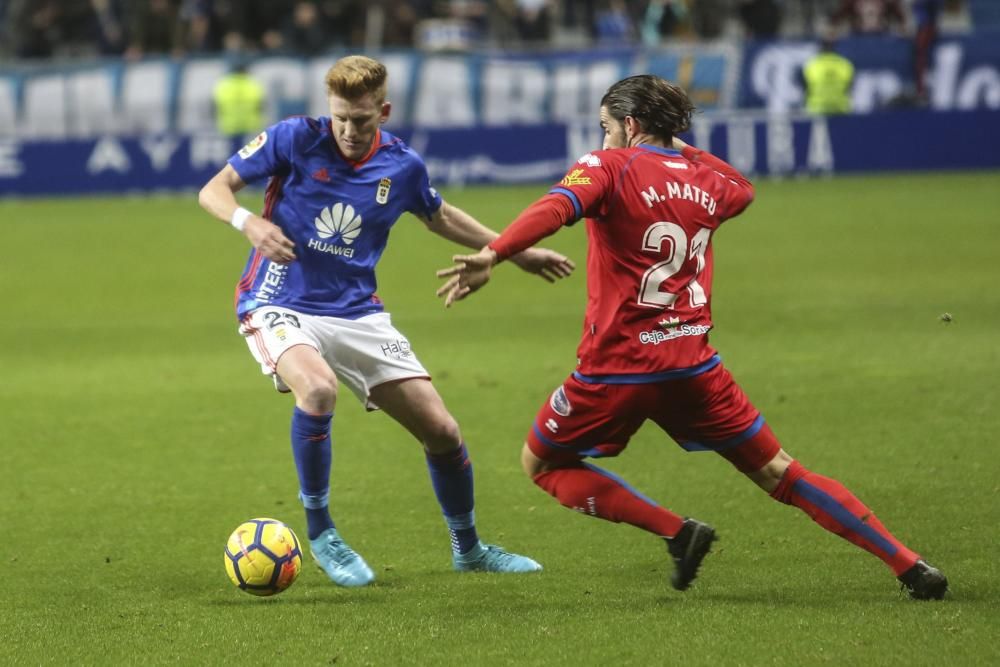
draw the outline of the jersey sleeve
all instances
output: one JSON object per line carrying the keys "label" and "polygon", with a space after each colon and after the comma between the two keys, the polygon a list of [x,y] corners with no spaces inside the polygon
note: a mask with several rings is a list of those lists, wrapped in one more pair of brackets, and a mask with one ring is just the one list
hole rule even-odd
{"label": "jersey sleeve", "polygon": [[754,199],[754,189],[752,183],[736,169],[723,160],[710,153],[695,148],[687,145],[681,153],[690,161],[702,163],[714,171],[719,180],[719,190],[721,194],[717,199],[719,206],[717,213],[720,222],[733,217],[743,212]]}
{"label": "jersey sleeve", "polygon": [[265,129],[229,159],[228,163],[233,167],[245,183],[259,181],[287,169],[291,163],[291,157],[297,128],[302,125],[301,119],[294,118],[280,122]]}
{"label": "jersey sleeve", "polygon": [[527,208],[497,238],[487,245],[497,253],[499,262],[532,246],[542,239],[556,232],[566,223],[576,219],[574,207],[568,198],[549,193]]}
{"label": "jersey sleeve", "polygon": [[423,160],[415,153],[411,153],[414,160],[414,185],[411,192],[411,201],[406,210],[421,218],[429,218],[441,208],[443,201],[436,189],[431,186],[429,173]]}
{"label": "jersey sleeve", "polygon": [[605,212],[605,205],[611,191],[612,178],[607,155],[601,156],[590,153],[580,158],[567,172],[561,181],[550,190],[548,194],[557,194],[565,196],[573,204],[575,215],[572,222],[584,217],[602,217]]}

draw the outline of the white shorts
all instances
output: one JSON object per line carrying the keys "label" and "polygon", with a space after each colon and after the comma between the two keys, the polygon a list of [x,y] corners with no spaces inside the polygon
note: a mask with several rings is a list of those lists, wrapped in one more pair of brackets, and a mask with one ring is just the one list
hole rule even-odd
{"label": "white shorts", "polygon": [[383,312],[352,319],[304,314],[283,308],[267,306],[254,310],[244,319],[239,328],[263,373],[275,377],[275,386],[280,391],[288,391],[276,373],[277,361],[285,351],[296,345],[308,345],[318,351],[338,377],[370,410],[378,408],[369,400],[371,388],[384,383],[412,378],[429,378],[429,374],[413,353],[407,338],[392,326],[390,314]]}

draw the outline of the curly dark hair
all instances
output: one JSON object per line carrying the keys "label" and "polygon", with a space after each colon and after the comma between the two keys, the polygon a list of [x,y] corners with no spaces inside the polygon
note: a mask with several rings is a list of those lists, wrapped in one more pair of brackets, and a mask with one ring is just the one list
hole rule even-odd
{"label": "curly dark hair", "polygon": [[621,123],[627,115],[638,120],[643,130],[658,137],[669,145],[675,135],[689,129],[692,115],[695,111],[695,107],[684,90],[660,77],[648,74],[629,77],[619,81],[611,86],[601,100],[601,106],[606,107],[610,116]]}

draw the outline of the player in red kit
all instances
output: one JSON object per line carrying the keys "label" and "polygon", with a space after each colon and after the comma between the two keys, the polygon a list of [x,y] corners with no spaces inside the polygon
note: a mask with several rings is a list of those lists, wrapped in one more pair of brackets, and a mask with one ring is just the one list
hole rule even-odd
{"label": "player in red kit", "polygon": [[766,422],[728,372],[707,339],[711,328],[712,236],[724,221],[742,212],[753,201],[753,185],[725,161],[685,144],[675,135],[688,129],[693,107],[683,90],[658,77],[643,74],[614,83],[601,101],[600,116],[605,149],[583,156],[550,192],[526,209],[504,232],[476,255],[454,257],[456,265],[438,273],[448,279],[438,292],[449,306],[484,285],[490,278],[492,266],[585,216],[589,244],[587,270],[588,300],[577,368],[541,409],[522,449],[522,465],[535,483],[567,507],[614,522],[628,523],[663,538],[676,567],[670,582],[680,591],[691,584],[716,535],[711,525],[677,515],[646,497],[616,476],[585,460],[619,454],[646,419],[653,421],[686,450],[715,450],[776,500],[803,509],[816,523],[884,560],[914,599],[941,599],[949,586],[943,574],[897,540],[862,502],[836,480],[813,473],[784,451]]}

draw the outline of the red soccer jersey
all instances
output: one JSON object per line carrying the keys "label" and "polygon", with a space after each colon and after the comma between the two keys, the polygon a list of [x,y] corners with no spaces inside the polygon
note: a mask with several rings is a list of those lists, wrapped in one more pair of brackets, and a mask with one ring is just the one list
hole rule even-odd
{"label": "red soccer jersey", "polygon": [[[723,221],[742,212],[754,198],[750,182],[724,161],[690,147],[683,152],[646,145],[631,148],[596,151],[581,158],[551,192],[568,198],[575,209],[574,219],[585,216],[589,243],[587,266],[588,299],[582,340],[578,349],[578,374],[596,381],[630,381],[630,377],[688,369],[710,361],[715,353],[706,336],[712,326],[710,306],[712,267],[711,235]],[[531,230],[515,223],[490,245],[504,258],[555,230],[536,223]]]}

